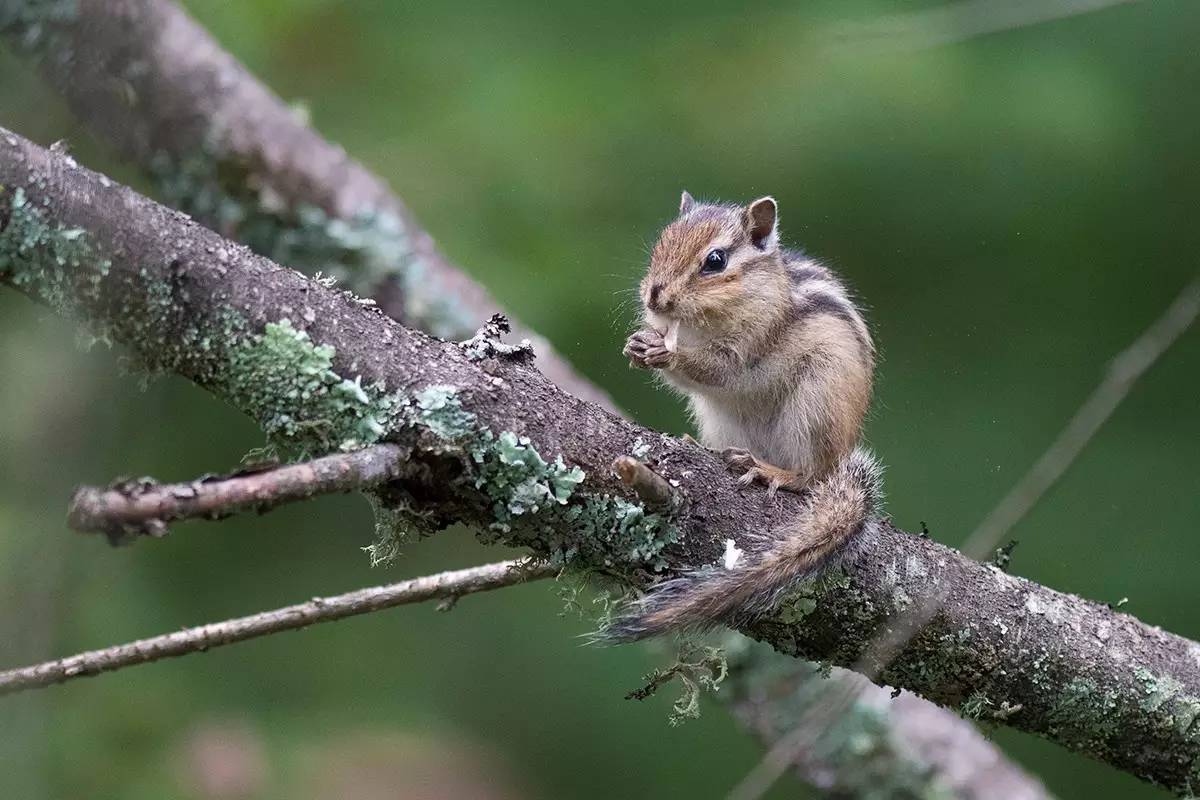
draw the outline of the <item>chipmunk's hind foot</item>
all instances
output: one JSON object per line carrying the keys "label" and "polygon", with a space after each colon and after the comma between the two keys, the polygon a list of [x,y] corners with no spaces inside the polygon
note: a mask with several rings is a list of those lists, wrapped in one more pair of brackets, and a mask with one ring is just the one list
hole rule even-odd
{"label": "chipmunk's hind foot", "polygon": [[756,483],[766,486],[768,495],[773,497],[780,489],[797,493],[802,493],[809,483],[808,476],[799,472],[785,469],[763,462],[747,450],[740,448],[726,448],[720,455],[734,473],[740,473],[738,480],[741,485],[750,485]]}

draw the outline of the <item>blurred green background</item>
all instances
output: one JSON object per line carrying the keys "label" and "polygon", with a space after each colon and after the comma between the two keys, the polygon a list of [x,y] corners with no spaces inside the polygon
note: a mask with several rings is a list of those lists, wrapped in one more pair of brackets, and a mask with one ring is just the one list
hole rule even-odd
{"label": "blurred green background", "polygon": [[[1156,316],[1197,269],[1200,114],[1200,5],[1192,0],[1150,0],[954,43],[931,43],[931,16],[884,24],[893,34],[874,38],[841,26],[940,5],[892,0],[732,3],[718,2],[401,3],[319,0],[194,1],[187,5],[221,42],[285,98],[305,101],[317,128],[390,180],[445,249],[644,423],[678,433],[688,428],[680,404],[627,367],[619,352],[633,316],[631,292],[657,228],[673,214],[680,189],[724,200],[776,195],[785,237],[838,267],[866,301],[883,355],[869,439],[888,465],[889,511],[910,531],[925,520],[937,540],[957,544],[1047,445],[1117,353]],[[464,797],[719,797],[756,763],[762,751],[711,701],[702,720],[669,730],[666,695],[636,706],[620,698],[664,657],[645,647],[597,651],[578,644],[589,622],[562,617],[554,587],[542,584],[466,599],[449,615],[416,606],[126,671],[0,702],[0,779],[7,797],[433,797],[431,785]],[[370,540],[370,510],[355,497],[330,498],[256,518],[180,526],[170,539],[119,550],[66,532],[62,512],[73,485],[135,473],[178,480],[231,466],[261,439],[249,422],[186,382],[163,378],[144,390],[119,373],[120,352],[77,351],[71,326],[8,291],[0,295],[0,666],[12,666],[358,587],[501,557],[454,530],[412,548],[394,569],[372,572],[359,548]],[[1200,493],[1200,332],[1191,331],[1148,375],[1063,481],[1019,528],[1013,571],[1065,591],[1116,602],[1145,621],[1200,640],[1197,516]],[[137,184],[136,175],[85,134],[24,64],[0,50],[0,123],[45,144],[66,137],[83,163]],[[1040,740],[1001,729],[994,738],[1063,797],[1148,798],[1162,793]],[[804,794],[797,783],[782,783],[772,796]],[[213,786],[211,764],[229,772]]]}

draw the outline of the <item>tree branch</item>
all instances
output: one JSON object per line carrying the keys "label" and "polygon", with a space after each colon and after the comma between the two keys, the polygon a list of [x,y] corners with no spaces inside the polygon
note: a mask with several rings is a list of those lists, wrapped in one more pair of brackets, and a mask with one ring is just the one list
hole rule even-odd
{"label": "tree branch", "polygon": [[[420,524],[472,523],[488,540],[529,548],[557,562],[602,569],[644,583],[656,575],[718,562],[727,538],[742,546],[795,515],[801,499],[740,487],[717,458],[693,443],[663,437],[562,392],[523,359],[473,359],[464,349],[405,328],[359,301],[225,242],[219,236],[57,155],[0,129],[0,278],[41,301],[81,317],[146,363],[188,377],[258,420],[276,440],[300,450],[372,444],[385,439],[409,447],[423,477],[399,481],[397,508],[421,512]],[[951,549],[883,524],[873,545],[853,564],[795,595],[773,616],[745,630],[784,653],[851,665],[905,607],[945,595],[945,605],[881,672],[882,680],[955,708],[1009,709],[981,717],[1039,734],[1179,792],[1189,791],[1200,747],[1200,646],[1107,608],[967,560]],[[609,469],[616,457],[636,452],[664,478],[678,483],[685,507],[670,518],[646,513]]]}
{"label": "tree branch", "polygon": [[[140,164],[154,179],[164,200],[228,237],[242,241],[260,253],[293,267],[338,277],[358,294],[375,298],[386,313],[408,325],[445,338],[462,339],[499,308],[487,290],[446,259],[398,196],[380,179],[312,129],[297,112],[257,80],[184,11],[168,0],[11,0],[0,7],[0,34],[19,52],[35,60],[44,76],[65,98],[74,114],[97,136]],[[532,339],[544,372],[574,395],[614,408],[607,394],[582,377],[537,334],[517,324],[516,337]]]}
{"label": "tree branch", "polygon": [[[1007,760],[997,746],[980,735],[970,722],[958,716],[945,719],[943,710],[908,692],[893,693],[888,688],[875,685],[862,676],[837,667],[826,671],[814,664],[780,658],[759,645],[731,649],[728,676],[722,685],[721,696],[736,716],[769,750],[759,769],[751,773],[728,797],[755,798],[764,795],[778,776],[790,768],[806,782],[835,797],[952,797],[964,800],[1045,800],[1050,796],[1040,782]],[[812,713],[831,695],[848,696],[849,702],[832,717]]]}
{"label": "tree branch", "polygon": [[207,476],[185,483],[161,484],[149,478],[123,479],[105,488],[80,486],[73,496],[68,513],[68,524],[77,531],[105,533],[114,544],[130,536],[165,536],[169,522],[191,518],[220,519],[239,512],[251,510],[262,513],[278,505],[308,499],[317,495],[366,489],[378,486],[401,476],[407,455],[403,448],[392,444],[380,444],[349,453],[341,453],[275,468],[245,471],[226,476]]}
{"label": "tree branch", "polygon": [[[15,0],[11,5],[24,20],[0,24],[20,50],[33,56],[93,132],[136,160],[154,177],[162,195],[175,206],[278,261],[347,277],[353,288],[376,299],[389,314],[425,331],[457,339],[495,305],[486,291],[449,263],[385,184],[314,133],[177,7],[168,2],[91,1],[49,14],[44,3]],[[577,374],[539,338],[540,366],[550,378],[577,396],[614,408],[606,393]],[[958,716],[931,705],[924,724],[940,715],[951,728],[959,724]]]}
{"label": "tree branch", "polygon": [[250,639],[432,599],[453,598],[553,576],[558,570],[547,565],[523,560],[512,560],[482,566],[421,577],[389,585],[367,588],[243,617],[186,629],[99,650],[89,651],[65,658],[0,673],[0,695],[38,688],[128,667],[202,651]]}

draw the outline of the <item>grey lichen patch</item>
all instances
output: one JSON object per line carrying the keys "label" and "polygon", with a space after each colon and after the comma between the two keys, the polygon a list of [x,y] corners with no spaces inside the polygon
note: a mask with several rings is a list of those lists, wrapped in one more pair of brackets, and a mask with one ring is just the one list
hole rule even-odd
{"label": "grey lichen patch", "polygon": [[1108,740],[1120,728],[1117,714],[1119,695],[1111,689],[1101,689],[1097,682],[1089,678],[1077,677],[1065,684],[1049,715],[1049,732],[1064,742],[1085,752],[1100,752]]}
{"label": "grey lichen patch", "polygon": [[634,442],[631,448],[630,452],[633,457],[640,460],[646,458],[650,451],[650,445],[643,441],[643,439],[639,436]]}
{"label": "grey lichen patch", "polygon": [[1159,677],[1144,667],[1137,667],[1134,673],[1144,690],[1145,696],[1139,705],[1145,712],[1157,712],[1169,701],[1178,695],[1183,688],[1183,684],[1170,676]]}
{"label": "grey lichen patch", "polygon": [[502,341],[502,336],[511,332],[511,326],[504,314],[496,313],[470,338],[459,343],[470,360],[478,361],[493,357],[510,358],[520,360],[532,359],[534,355],[532,344],[527,338],[516,344],[509,344]]}
{"label": "grey lichen patch", "polygon": [[1200,712],[1200,699],[1183,692],[1184,685],[1171,675],[1158,675],[1143,667],[1137,667],[1133,675],[1140,685],[1143,693],[1139,706],[1151,724],[1162,729],[1171,730],[1194,741],[1200,740],[1200,726],[1196,725]]}
{"label": "grey lichen patch", "polygon": [[[937,631],[926,629],[917,634],[901,653],[886,665],[881,676],[886,683],[893,686],[937,686],[939,691],[939,701],[960,707],[976,692],[992,694],[992,675],[998,667],[997,655],[988,638],[969,626],[954,630]],[[1038,670],[1038,663],[1035,657],[1030,664],[1031,671]]]}
{"label": "grey lichen patch", "polygon": [[64,314],[75,314],[82,305],[98,298],[101,283],[111,268],[111,261],[98,255],[90,245],[85,231],[48,221],[46,211],[31,199],[21,186],[11,190],[0,185],[0,274],[20,289]]}
{"label": "grey lichen patch", "polygon": [[406,224],[391,212],[366,209],[347,219],[333,217],[317,206],[287,198],[270,187],[270,182],[242,160],[221,156],[219,146],[210,141],[179,158],[160,152],[150,166],[163,201],[204,221],[219,232],[236,239],[262,255],[312,275],[321,274],[337,278],[344,287],[361,296],[372,296],[385,281],[395,281],[400,293],[403,321],[441,338],[458,339],[471,335],[475,321],[471,311],[428,281],[430,269]]}
{"label": "grey lichen patch", "polygon": [[825,645],[820,645],[820,656],[834,663],[852,663],[860,658],[859,645],[873,636],[879,621],[880,611],[873,596],[862,590],[842,567],[834,567],[823,574],[801,585],[784,599],[776,611],[743,630],[764,641],[770,641],[779,652],[803,658],[812,657],[806,635],[809,625],[808,617],[821,613],[821,609],[837,609],[837,619],[834,623],[841,633],[832,651],[824,650]]}
{"label": "grey lichen patch", "polygon": [[333,369],[334,348],[314,343],[305,332],[294,328],[288,319],[266,324],[263,333],[246,338],[230,350],[228,367],[220,378],[219,392],[258,422],[273,443],[301,456],[310,456],[335,450],[352,450],[377,442],[399,422],[407,404],[403,398],[386,393],[380,385],[364,386],[360,378],[344,378]]}

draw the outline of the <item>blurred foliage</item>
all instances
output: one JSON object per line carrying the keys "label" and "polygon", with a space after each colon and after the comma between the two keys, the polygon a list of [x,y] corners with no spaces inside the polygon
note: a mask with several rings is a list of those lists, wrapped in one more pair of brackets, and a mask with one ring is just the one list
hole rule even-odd
{"label": "blurred foliage", "polygon": [[[619,354],[646,249],[685,187],[700,196],[739,200],[770,192],[779,199],[785,236],[838,267],[867,302],[883,355],[869,438],[888,465],[889,509],[900,525],[958,543],[1048,443],[1116,353],[1158,313],[1197,269],[1200,112],[1194,97],[1200,81],[1200,3],[1156,0],[933,47],[898,35],[864,38],[835,25],[938,5],[890,0],[749,3],[406,3],[318,0],[195,1],[188,5],[217,38],[286,98],[305,101],[318,128],[389,179],[447,250],[647,425],[686,431],[681,405],[627,367]],[[486,785],[496,797],[720,796],[762,753],[721,710],[668,731],[669,693],[637,706],[620,698],[668,656],[644,647],[597,652],[576,643],[589,623],[559,616],[554,588],[543,584],[465,600],[449,615],[423,607],[388,612],[7,699],[0,706],[0,778],[11,797],[438,796],[434,787]],[[65,533],[61,510],[73,484],[138,473],[175,480],[231,465],[262,439],[250,423],[184,382],[164,378],[141,392],[111,351],[78,352],[71,327],[8,291],[0,300],[0,661],[9,666],[392,579],[502,557],[455,530],[411,547],[396,569],[371,571],[358,548],[370,541],[370,512],[359,498],[332,498],[262,517],[183,526],[169,540],[118,550]],[[1186,636],[1200,638],[1196,582],[1200,433],[1200,336],[1193,330],[1149,374],[1060,485],[1020,527],[1011,571],[1100,601],[1130,597],[1126,611]],[[0,51],[2,123],[44,143],[67,137],[81,161],[129,182],[138,178],[77,126],[24,66]],[[1001,730],[996,739],[1065,797],[1154,797],[1156,790],[1033,738]],[[215,789],[195,776],[204,759],[217,759],[232,777]],[[210,740],[224,725],[249,742],[224,759]]]}

